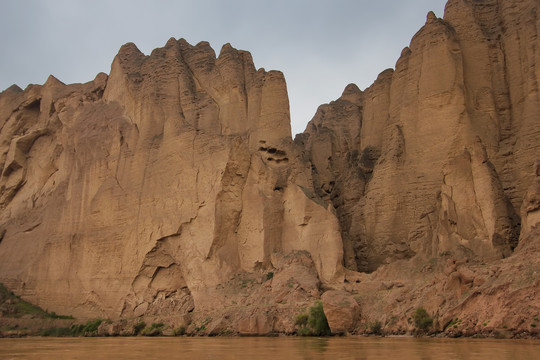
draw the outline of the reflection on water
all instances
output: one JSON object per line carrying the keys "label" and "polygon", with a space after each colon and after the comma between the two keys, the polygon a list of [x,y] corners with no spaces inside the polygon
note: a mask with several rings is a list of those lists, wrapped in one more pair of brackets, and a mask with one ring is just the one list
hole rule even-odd
{"label": "reflection on water", "polygon": [[483,359],[496,360],[540,360],[540,341],[449,339],[379,338],[361,338],[357,337],[335,338],[293,338],[287,337],[269,338],[138,338],[48,338],[0,339],[0,359],[38,359],[43,360],[82,359],[218,359],[229,360],[248,359],[277,360],[300,359],[304,360],[332,359],[371,360],[396,358],[405,360],[416,359],[426,360],[439,359],[479,360]]}

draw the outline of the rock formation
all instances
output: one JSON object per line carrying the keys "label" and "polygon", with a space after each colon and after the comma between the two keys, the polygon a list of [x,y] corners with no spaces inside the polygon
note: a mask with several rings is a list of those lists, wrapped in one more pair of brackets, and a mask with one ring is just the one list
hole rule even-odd
{"label": "rock formation", "polygon": [[538,54],[531,53],[538,43],[536,28],[536,1],[451,1],[447,3],[444,21],[428,13],[426,25],[415,35],[409,47],[404,49],[395,69],[383,72],[371,87],[362,92],[355,85],[348,85],[341,98],[320,108],[306,130],[296,141],[305,146],[313,166],[312,173],[317,194],[333,204],[339,216],[344,239],[345,265],[353,270],[372,271],[382,264],[422,254],[429,257],[445,251],[464,251],[483,260],[492,260],[509,256],[519,237],[519,211],[522,200],[532,179],[529,169],[538,156],[539,139],[537,70],[534,64]]}
{"label": "rock formation", "polygon": [[249,54],[225,45],[218,58],[206,42],[193,47],[184,41],[171,39],[165,47],[145,56],[132,44],[124,45],[113,63],[110,76],[100,73],[93,82],[82,85],[64,85],[51,76],[44,86],[31,86],[23,92],[11,88],[2,93],[2,207],[1,280],[24,297],[46,308],[79,316],[139,316],[145,314],[175,313],[222,306],[221,299],[212,294],[214,287],[239,272],[271,270],[270,256],[275,252],[309,250],[321,280],[330,283],[342,279],[340,230],[331,206],[309,199],[310,177],[305,175],[290,136],[289,111],[285,82],[281,73],[255,69]]}
{"label": "rock formation", "polygon": [[[403,51],[394,69],[383,71],[372,86],[362,91],[354,84],[348,85],[339,99],[321,106],[305,131],[292,141],[286,83],[281,72],[256,69],[249,53],[224,45],[218,57],[205,41],[194,46],[175,38],[146,57],[133,43],[122,46],[108,74],[100,74],[90,83],[66,85],[51,76],[43,86],[33,85],[24,90],[12,85],[0,95],[0,281],[23,298],[49,310],[82,318],[105,317],[127,321],[149,317],[167,321],[172,326],[185,325],[189,333],[209,334],[295,332],[294,315],[306,310],[316,299],[322,298],[332,331],[363,333],[372,322],[380,322],[384,331],[399,333],[412,330],[408,319],[415,307],[424,306],[435,318],[435,329],[452,334],[508,329],[534,333],[525,319],[539,317],[539,168],[540,128],[538,8],[537,0],[449,0],[442,20],[429,12],[426,23]],[[496,303],[499,310],[485,309],[486,302]]]}

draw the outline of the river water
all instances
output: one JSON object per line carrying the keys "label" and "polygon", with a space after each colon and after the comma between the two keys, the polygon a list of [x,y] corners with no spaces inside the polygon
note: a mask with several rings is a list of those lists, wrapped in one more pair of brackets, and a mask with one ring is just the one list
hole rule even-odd
{"label": "river water", "polygon": [[279,360],[297,359],[308,360],[328,359],[335,360],[366,360],[389,359],[409,360],[416,359],[427,360],[436,359],[483,360],[540,360],[540,341],[456,339],[375,338],[348,337],[340,338],[305,338],[287,337],[265,338],[203,338],[199,337],[159,338],[138,338],[40,338],[0,339],[0,359],[38,359],[43,360],[80,359],[201,359],[240,360],[244,359]]}

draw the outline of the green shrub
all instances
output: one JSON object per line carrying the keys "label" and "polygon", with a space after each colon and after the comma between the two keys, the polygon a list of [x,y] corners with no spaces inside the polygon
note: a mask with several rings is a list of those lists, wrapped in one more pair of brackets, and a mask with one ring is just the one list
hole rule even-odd
{"label": "green shrub", "polygon": [[309,314],[303,313],[296,315],[295,319],[294,321],[295,325],[299,327],[296,333],[301,336],[326,336],[331,335],[331,331],[329,327],[328,322],[324,313],[323,309],[323,305],[321,301],[316,301],[314,305],[309,309]]}
{"label": "green shrub", "polygon": [[331,331],[326,317],[323,310],[323,305],[321,301],[316,301],[314,306],[309,309],[309,315],[308,324],[312,331],[313,335],[318,336],[326,336],[331,335]]}
{"label": "green shrub", "polygon": [[458,318],[454,319],[445,327],[445,331],[446,330],[450,328],[458,328],[459,324],[460,326],[462,322],[462,320]]}
{"label": "green shrub", "polygon": [[71,316],[67,315],[59,315],[54,312],[49,313],[41,308],[37,306],[27,302],[23,300],[8,290],[4,285],[0,283],[0,304],[6,300],[11,300],[11,306],[10,317],[14,317],[18,318],[27,315],[32,315],[32,317],[46,318],[59,319],[75,319]]}
{"label": "green shrub", "polygon": [[274,275],[274,272],[268,272],[266,276],[266,279],[267,281],[272,279]]}
{"label": "green shrub", "polygon": [[162,335],[162,331],[164,326],[164,324],[160,322],[158,323],[152,323],[152,325],[151,326],[144,329],[141,333],[141,335],[146,336],[158,336]]}
{"label": "green shrub", "polygon": [[6,332],[18,330],[19,328],[20,327],[16,324],[14,325],[8,325],[0,326],[0,332],[6,331]]}
{"label": "green shrub", "polygon": [[25,301],[19,300],[15,305],[17,313],[22,314],[40,315],[43,317],[47,317],[47,313],[45,311],[38,307]]}
{"label": "green shrub", "polygon": [[181,326],[173,330],[173,335],[176,336],[181,336],[185,335],[186,331],[186,330],[185,326]]}
{"label": "green shrub", "polygon": [[303,327],[297,330],[297,334],[300,336],[311,336],[313,335],[311,330],[310,329],[306,327]]}
{"label": "green shrub", "polygon": [[208,325],[212,320],[212,318],[211,317],[207,317],[201,322],[200,326],[195,327],[195,331],[199,332],[201,331],[205,331],[206,329],[206,325]]}
{"label": "green shrub", "polygon": [[382,324],[380,321],[377,321],[370,323],[369,327],[370,329],[370,333],[377,335],[380,335],[382,332]]}
{"label": "green shrub", "polygon": [[83,329],[83,331],[85,335],[88,334],[92,335],[93,334],[97,334],[98,328],[101,325],[102,321],[101,319],[94,319],[96,320],[91,320],[87,322]]}
{"label": "green shrub", "polygon": [[0,298],[1,300],[15,298],[15,295],[6,288],[5,287],[1,282],[0,284]]}
{"label": "green shrub", "polygon": [[305,313],[301,313],[303,314],[298,314],[295,319],[295,325],[302,327],[305,327],[308,323],[309,315]]}
{"label": "green shrub", "polygon": [[82,335],[82,331],[84,327],[84,325],[82,324],[75,324],[73,325],[72,325],[70,330],[72,335],[74,336],[78,336]]}
{"label": "green shrub", "polygon": [[133,326],[133,329],[134,335],[138,335],[146,326],[146,323],[143,321],[141,321],[139,322]]}
{"label": "green shrub", "polygon": [[96,336],[98,331],[98,327],[100,326],[103,321],[104,320],[98,319],[94,319],[96,320],[89,320],[85,325],[81,324],[73,325],[71,328],[71,335],[76,336]]}
{"label": "green shrub", "polygon": [[420,307],[421,308],[417,308],[413,316],[413,319],[416,327],[419,331],[424,332],[428,331],[431,327],[433,323],[433,320],[429,315],[425,309]]}
{"label": "green shrub", "polygon": [[73,320],[74,318],[73,316],[69,315],[59,315],[54,312],[50,312],[52,313],[46,315],[46,317],[54,319],[64,319]]}

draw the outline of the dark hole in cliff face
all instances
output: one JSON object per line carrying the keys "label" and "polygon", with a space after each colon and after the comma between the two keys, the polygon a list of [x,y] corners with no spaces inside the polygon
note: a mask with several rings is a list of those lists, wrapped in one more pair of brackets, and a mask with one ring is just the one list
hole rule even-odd
{"label": "dark hole in cliff face", "polygon": [[281,187],[276,187],[275,186],[274,191],[281,191],[279,192],[283,191],[283,188]]}
{"label": "dark hole in cliff face", "polygon": [[271,154],[275,154],[277,151],[277,149],[275,148],[270,148],[266,151]]}
{"label": "dark hole in cliff face", "polygon": [[28,105],[24,108],[31,111],[35,111],[39,113],[40,109],[41,99],[37,99],[35,100]]}
{"label": "dark hole in cliff face", "polygon": [[101,99],[103,97],[104,93],[104,89],[100,88],[98,89],[97,89],[93,92],[92,93],[90,97],[89,97],[90,99],[95,101]]}

